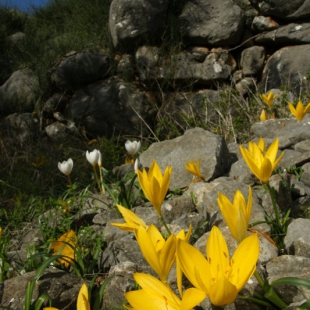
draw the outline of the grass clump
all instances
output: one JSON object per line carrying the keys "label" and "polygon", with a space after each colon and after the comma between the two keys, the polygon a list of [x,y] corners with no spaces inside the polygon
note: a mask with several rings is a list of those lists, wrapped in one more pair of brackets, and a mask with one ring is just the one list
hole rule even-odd
{"label": "grass clump", "polygon": [[38,77],[40,82],[41,94],[45,94],[51,91],[51,87],[47,72],[70,51],[109,51],[110,43],[108,32],[108,16],[111,0],[93,0],[90,6],[87,0],[65,0],[61,1],[57,0],[49,1],[45,7],[33,7],[30,15],[26,16],[22,21],[16,22],[8,21],[4,26],[7,30],[7,34],[19,31],[23,31],[25,36],[13,44],[7,45],[2,52],[13,64],[15,70],[25,68],[32,69]]}

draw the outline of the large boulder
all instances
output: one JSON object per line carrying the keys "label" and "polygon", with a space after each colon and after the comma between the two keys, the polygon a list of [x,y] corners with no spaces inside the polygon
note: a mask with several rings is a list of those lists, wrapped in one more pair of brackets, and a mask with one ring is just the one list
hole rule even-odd
{"label": "large boulder", "polygon": [[260,11],[262,15],[278,17],[285,20],[293,20],[305,18],[310,18],[310,0],[293,0],[289,1],[285,0],[258,0],[258,6]]}
{"label": "large boulder", "polygon": [[173,166],[173,170],[170,188],[172,189],[185,187],[192,182],[192,175],[185,169],[186,161],[197,161],[200,157],[201,161],[201,172],[207,182],[221,176],[227,172],[230,166],[230,158],[228,149],[225,141],[223,137],[212,133],[201,128],[195,128],[186,131],[183,136],[170,140],[168,140],[152,144],[149,149],[142,153],[140,157],[141,164],[145,167],[149,167],[155,159],[164,172],[165,166]]}
{"label": "large boulder", "polygon": [[78,126],[83,126],[88,134],[95,136],[99,135],[110,136],[114,134],[143,135],[149,134],[148,124],[151,120],[151,109],[153,105],[151,97],[146,93],[141,91],[132,84],[114,79],[112,80],[106,80],[93,84],[88,85],[75,93],[71,99],[71,103],[67,108],[65,112],[66,119],[71,120]]}
{"label": "large boulder", "polygon": [[117,48],[122,47],[127,50],[131,50],[136,46],[137,42],[144,43],[148,42],[152,39],[156,38],[160,38],[163,32],[163,28],[165,21],[165,17],[167,13],[167,9],[168,1],[160,0],[137,0],[133,1],[129,0],[113,0],[110,7],[109,22],[109,28],[113,46]]}
{"label": "large boulder", "polygon": [[39,87],[39,83],[37,78],[32,71],[28,70],[16,70],[10,77],[0,88],[0,116],[4,116],[12,113],[23,112],[32,112],[35,105],[35,101],[37,97],[37,92]]}
{"label": "large boulder", "polygon": [[268,60],[263,70],[262,79],[258,87],[264,92],[274,88],[279,88],[285,86],[290,88],[294,93],[298,94],[309,89],[310,82],[307,78],[308,72],[310,65],[310,44],[306,44],[308,45],[292,46],[282,48],[274,53]]}
{"label": "large boulder", "polygon": [[79,53],[74,53],[63,60],[62,60],[54,70],[51,76],[52,82],[60,89],[68,90],[75,89],[79,87],[93,82],[97,80],[102,79],[107,76],[108,73],[111,68],[110,59],[107,53],[102,52],[98,53],[84,52]]}
{"label": "large boulder", "polygon": [[186,3],[180,16],[181,31],[189,43],[200,45],[200,44],[205,45],[224,46],[238,44],[241,38],[243,31],[244,21],[242,11],[239,6],[234,4],[232,0],[224,0],[220,1],[216,0],[211,0],[207,1],[203,0],[188,0]]}

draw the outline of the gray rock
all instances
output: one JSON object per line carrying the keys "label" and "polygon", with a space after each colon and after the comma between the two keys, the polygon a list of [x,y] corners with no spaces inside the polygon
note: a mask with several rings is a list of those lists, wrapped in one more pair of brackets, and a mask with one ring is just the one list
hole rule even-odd
{"label": "gray rock", "polygon": [[122,308],[122,307],[126,302],[124,295],[125,292],[133,290],[135,287],[135,282],[132,274],[139,271],[139,265],[129,261],[125,261],[116,265],[111,268],[108,275],[112,279],[108,283],[106,287],[104,292],[103,305],[101,309],[106,310]]}
{"label": "gray rock", "polygon": [[113,46],[116,48],[126,48],[127,51],[131,51],[137,44],[139,42],[143,44],[154,38],[160,38],[163,32],[163,27],[165,22],[165,18],[167,14],[167,2],[162,0],[153,0],[149,1],[143,0],[138,0],[134,2],[127,0],[113,0],[110,6],[109,21],[109,28]]}
{"label": "gray rock", "polygon": [[265,51],[264,47],[258,46],[254,46],[246,49],[242,51],[241,58],[241,65],[244,76],[250,76],[259,74],[263,67],[265,58]]}
{"label": "gray rock", "polygon": [[284,47],[274,53],[268,60],[264,68],[262,75],[262,79],[258,86],[262,90],[269,90],[272,88],[279,88],[282,86],[288,86],[293,92],[298,93],[305,91],[309,89],[310,83],[307,79],[308,68],[310,67],[310,44],[304,44],[306,45]]}
{"label": "gray rock", "polygon": [[13,72],[9,79],[0,87],[0,116],[4,116],[9,114],[14,113],[32,112],[34,108],[38,90],[39,88],[39,82],[37,78],[32,71],[28,70],[20,70]]}
{"label": "gray rock", "polygon": [[165,167],[171,165],[173,166],[173,171],[171,179],[170,188],[172,189],[185,187],[191,183],[192,176],[185,168],[186,160],[193,161],[197,161],[200,157],[201,161],[201,172],[207,182],[227,172],[230,165],[229,154],[226,144],[222,137],[200,128],[194,128],[185,132],[183,136],[174,139],[152,144],[149,149],[141,154],[140,159],[141,164],[145,167],[149,167],[154,159],[155,159],[164,172]]}
{"label": "gray rock", "polygon": [[146,124],[150,122],[151,114],[151,99],[146,93],[141,91],[133,84],[125,83],[119,80],[105,80],[94,84],[90,84],[75,93],[71,99],[71,103],[67,108],[65,112],[66,118],[75,122],[76,126],[84,126],[86,132],[94,136],[100,135],[109,136],[114,135],[117,133],[133,135],[145,135],[149,132],[149,128]]}
{"label": "gray rock", "polygon": [[[242,36],[244,22],[242,12],[239,6],[235,5],[232,0],[214,1],[215,0],[207,1],[199,0],[195,1],[189,0],[185,5],[180,16],[181,31],[189,43],[196,45],[205,45],[222,46],[238,44]],[[229,10],[225,9],[229,6]]]}
{"label": "gray rock", "polygon": [[301,141],[310,139],[310,115],[306,115],[301,122],[297,122],[296,119],[273,119],[253,124],[251,128],[251,132],[257,137],[261,137],[274,140],[277,136],[279,139],[279,149],[283,149],[288,148]]}
{"label": "gray rock", "polygon": [[257,32],[270,31],[278,28],[279,26],[279,24],[270,17],[260,16],[255,16],[252,23],[252,29]]}
{"label": "gray rock", "polygon": [[8,115],[5,119],[0,120],[0,129],[2,133],[3,138],[10,143],[14,144],[23,145],[30,144],[35,141],[38,134],[39,123],[37,118],[34,114],[28,113],[16,113]]}
{"label": "gray rock", "polygon": [[294,20],[299,19],[306,18],[310,16],[310,4],[309,0],[293,0],[289,2],[285,0],[257,0],[261,14],[266,16],[270,15],[273,16],[278,17],[285,20]]}
{"label": "gray rock", "polygon": [[302,167],[303,172],[301,176],[301,182],[302,182],[308,186],[310,186],[310,163],[305,163]]}
{"label": "gray rock", "polygon": [[[82,280],[78,279],[74,275],[67,272],[55,269],[46,269],[42,277],[37,281],[35,286],[32,300],[36,300],[44,291],[50,297],[53,302],[53,307],[61,308],[65,308],[69,310],[73,310],[76,309],[76,299],[81,286],[83,282]],[[23,274],[4,281],[1,288],[0,302],[1,306],[16,309],[24,309],[24,305],[26,294],[27,284],[34,278],[36,271]]]}
{"label": "gray rock", "polygon": [[[267,263],[266,267],[268,278],[269,283],[284,277],[296,277],[304,279],[310,279],[310,259],[304,257],[289,255],[283,255],[273,259]],[[298,287],[290,285],[276,285],[275,288],[282,300],[289,304],[296,302],[303,301],[305,298],[310,299],[310,290],[305,288],[301,286]]]}
{"label": "gray rock", "polygon": [[207,56],[198,58],[197,61],[196,51],[178,53],[178,54],[171,55],[169,61],[165,58],[160,58],[158,52],[160,51],[155,47],[147,47],[145,46],[138,49],[136,53],[136,59],[139,75],[142,82],[152,84],[156,82],[176,82],[182,84],[186,83],[203,84],[207,84],[211,85],[216,81],[225,81],[230,77],[236,66],[236,63],[232,56],[225,50],[221,49],[215,49],[209,52]]}
{"label": "gray rock", "polygon": [[294,147],[295,150],[302,153],[305,152],[309,152],[310,150],[310,140],[305,140],[301,141],[295,144]]}
{"label": "gray rock", "polygon": [[258,36],[255,40],[258,44],[265,45],[269,45],[273,44],[278,45],[283,45],[306,44],[310,44],[310,33],[309,35],[310,27],[310,23],[292,23],[281,27],[275,30],[264,33]]}
{"label": "gray rock", "polygon": [[108,75],[111,66],[110,61],[108,54],[102,52],[100,53],[83,52],[79,53],[75,53],[69,56],[60,62],[51,75],[51,79],[54,84],[60,89],[67,90],[76,89],[82,86],[93,82],[97,80],[102,79]]}
{"label": "gray rock", "polygon": [[286,249],[288,253],[293,255],[306,257],[310,258],[310,219],[299,218],[294,220],[290,223],[288,227],[286,236],[284,241]]}

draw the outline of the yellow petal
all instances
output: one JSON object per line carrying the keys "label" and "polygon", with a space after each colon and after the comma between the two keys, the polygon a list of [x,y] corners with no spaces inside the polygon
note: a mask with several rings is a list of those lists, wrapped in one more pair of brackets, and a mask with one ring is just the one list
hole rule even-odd
{"label": "yellow petal", "polygon": [[292,104],[292,103],[289,102],[289,104],[288,102],[289,108],[293,116],[297,117],[295,108]]}
{"label": "yellow petal", "polygon": [[248,150],[241,145],[240,146],[240,150],[244,160],[251,171],[258,179],[260,176],[260,171],[258,166],[256,162],[254,161],[253,156]]}
{"label": "yellow petal", "polygon": [[208,239],[206,248],[207,252],[207,256],[210,266],[210,271],[211,275],[210,275],[212,279],[219,279],[230,269],[229,264],[229,254],[227,244],[225,239],[221,232],[217,226],[213,226]]}
{"label": "yellow petal", "polygon": [[137,231],[137,241],[140,247],[142,253],[144,257],[153,270],[155,271],[160,278],[164,278],[164,276],[162,273],[162,271],[159,260],[159,255],[156,251],[154,247],[153,243],[148,233],[143,226],[140,226]]}
{"label": "yellow petal", "polygon": [[[201,252],[191,245],[186,242],[182,240],[178,239],[177,242],[177,251],[178,261],[180,264],[182,270],[191,283],[197,288],[203,291],[208,295],[209,291],[208,284],[210,276],[209,265],[206,259]],[[201,279],[205,282],[201,283],[200,279],[196,279],[196,271],[197,267],[199,269],[198,274],[201,270]]]}
{"label": "yellow petal", "polygon": [[258,178],[260,179],[262,183],[268,183],[268,182],[273,170],[273,167],[269,159],[267,157],[262,164],[261,168],[260,169],[260,174]]}
{"label": "yellow petal", "polygon": [[183,295],[180,307],[181,310],[188,310],[193,308],[199,304],[199,303],[205,299],[206,295],[206,293],[198,289],[194,288],[190,288],[186,290]]}
{"label": "yellow petal", "polygon": [[138,309],[144,310],[147,304],[147,309],[157,310],[158,309],[179,309],[181,302],[177,296],[172,292],[170,288],[160,281],[151,275],[139,273],[135,273],[134,276],[136,282],[140,285],[142,289],[140,290],[125,293],[126,298],[131,305],[135,309],[140,310]]}
{"label": "yellow petal", "polygon": [[79,294],[77,300],[77,310],[90,310],[90,306],[88,300],[88,289],[85,283],[83,283],[79,292]]}
{"label": "yellow petal", "polygon": [[147,228],[147,226],[143,219],[142,219],[139,217],[132,211],[120,205],[116,204],[116,206],[126,222],[127,223],[111,223],[111,225],[118,227],[124,231],[135,232],[135,228],[136,230],[140,225],[146,228]]}
{"label": "yellow petal", "polygon": [[234,196],[233,205],[226,196],[218,192],[218,203],[222,214],[224,219],[228,226],[231,233],[236,240],[240,243],[246,236],[246,232],[248,227],[247,216],[247,210],[244,198],[241,192],[237,191]]}
{"label": "yellow petal", "polygon": [[212,304],[216,306],[222,306],[231,303],[237,298],[238,292],[238,291],[235,285],[234,285],[223,275],[216,283],[216,284],[212,286],[210,293],[210,297],[209,297]]}
{"label": "yellow petal", "polygon": [[171,235],[166,241],[163,247],[160,251],[160,256],[159,258],[162,271],[162,274],[164,278],[165,281],[171,269],[173,264],[174,264],[176,255],[176,239],[175,235]]}
{"label": "yellow petal", "polygon": [[236,287],[239,292],[252,276],[255,270],[257,261],[259,256],[259,240],[257,234],[253,234],[246,238],[240,243],[233,256],[231,260],[232,270],[229,279]]}
{"label": "yellow petal", "polygon": [[261,121],[265,121],[269,119],[269,117],[267,111],[264,109],[263,109],[260,115],[260,119]]}

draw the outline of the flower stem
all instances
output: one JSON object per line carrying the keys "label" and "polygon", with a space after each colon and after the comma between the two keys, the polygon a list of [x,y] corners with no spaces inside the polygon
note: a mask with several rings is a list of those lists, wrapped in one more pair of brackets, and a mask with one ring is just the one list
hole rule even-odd
{"label": "flower stem", "polygon": [[262,288],[264,291],[264,297],[275,305],[281,309],[283,309],[287,307],[287,306],[283,301],[278,295],[274,289],[270,286],[268,282],[263,280],[259,273],[255,269],[254,275],[256,278],[259,284]]}
{"label": "flower stem", "polygon": [[271,184],[268,183],[264,184],[265,188],[268,191],[271,198],[273,208],[275,216],[276,223],[279,227],[283,226],[281,224],[279,210],[276,203],[275,198],[275,194],[274,189],[269,185]]}
{"label": "flower stem", "polygon": [[102,167],[101,165],[98,165],[100,177],[100,186],[101,184],[100,189],[102,195],[105,195],[105,188],[103,184],[103,180]]}
{"label": "flower stem", "polygon": [[169,237],[171,234],[172,234],[165,221],[162,215],[159,215],[160,220],[164,226],[168,234]]}

